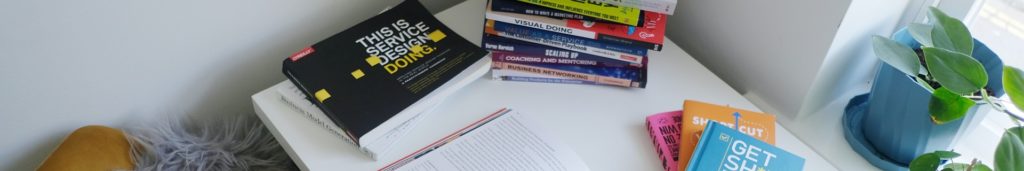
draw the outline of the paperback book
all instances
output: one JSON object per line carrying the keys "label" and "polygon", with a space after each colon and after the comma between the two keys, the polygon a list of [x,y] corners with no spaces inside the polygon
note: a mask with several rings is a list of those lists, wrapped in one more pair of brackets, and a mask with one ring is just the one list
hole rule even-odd
{"label": "paperback book", "polygon": [[677,171],[679,151],[679,139],[682,120],[682,111],[673,111],[669,112],[665,112],[652,115],[646,118],[646,124],[657,154],[665,171]]}
{"label": "paperback book", "polygon": [[515,13],[542,16],[555,18],[566,19],[574,19],[594,21],[601,20],[596,18],[590,17],[583,15],[554,9],[516,1],[517,0],[491,0],[489,6],[495,11],[510,12]]}
{"label": "paperback book", "polygon": [[[583,84],[611,85],[616,86],[638,88],[644,88],[646,85],[646,70],[633,70],[626,68],[604,67],[592,67],[565,65],[535,64],[523,64],[507,62],[493,62],[492,67],[492,74],[494,78],[513,81],[522,81],[524,80],[506,79],[505,76],[521,77],[538,76],[542,78],[556,78],[574,80],[579,80]],[[529,75],[516,74],[518,73],[528,73]],[[574,83],[572,82],[557,82],[560,83]]]}
{"label": "paperback book", "polygon": [[361,148],[380,142],[390,132],[436,104],[445,97],[485,73],[489,59],[484,57],[488,52],[463,38],[441,23],[416,0],[409,0],[313,45],[303,49],[284,60],[282,69],[285,76],[293,83],[348,137]]}
{"label": "paperback book", "polygon": [[568,145],[563,143],[523,115],[514,110],[505,108],[485,117],[402,158],[383,167],[379,171],[433,171],[442,170],[449,171],[506,170],[559,171],[590,170],[585,164]]}
{"label": "paperback book", "polygon": [[[683,106],[683,120],[680,139],[680,150],[679,161],[689,161],[701,136],[708,124],[713,123],[717,123],[730,128],[736,128],[738,131],[770,144],[775,144],[775,116],[770,114],[762,113],[719,105],[693,100],[685,100]],[[679,162],[679,168],[687,168],[687,162]]]}
{"label": "paperback book", "polygon": [[645,67],[647,59],[646,57],[640,58],[635,58],[631,56],[613,56],[613,57],[598,55],[594,55],[590,53],[585,53],[547,45],[528,42],[510,38],[501,37],[496,35],[483,34],[482,46],[487,49],[492,51],[500,51],[532,56],[538,56],[557,57],[579,59],[590,59],[611,65],[620,64],[629,65],[635,67]]}
{"label": "paperback book", "polygon": [[636,26],[640,20],[641,10],[636,8],[631,7],[619,6],[592,0],[520,0],[518,1],[532,4],[574,13],[605,20],[621,24]]}
{"label": "paperback book", "polygon": [[637,58],[633,61],[638,61],[639,58],[647,56],[647,48],[635,47],[608,43],[595,40],[572,36],[530,28],[502,22],[496,22],[493,20],[487,20],[485,27],[486,33],[528,42],[548,45],[570,50],[582,52],[598,53],[595,55],[616,56],[627,56]]}
{"label": "paperback book", "polygon": [[673,14],[678,0],[595,0],[597,1],[615,5],[622,6],[638,8],[645,11],[648,11],[671,15]]}
{"label": "paperback book", "polygon": [[689,160],[690,165],[686,167],[686,171],[722,170],[729,171],[793,171],[802,170],[805,162],[803,158],[755,138],[725,125],[715,122],[708,124],[705,130],[705,134],[702,135],[691,160]]}
{"label": "paperback book", "polygon": [[657,13],[648,12],[644,12],[642,22],[637,26],[630,26],[618,24],[571,19],[560,19],[534,15],[520,14],[508,12],[493,11],[499,2],[520,3],[513,0],[491,0],[491,4],[485,13],[485,18],[500,22],[552,32],[566,35],[570,35],[583,38],[597,40],[603,43],[618,44],[645,48],[651,50],[660,51],[663,45],[666,22],[666,15]]}

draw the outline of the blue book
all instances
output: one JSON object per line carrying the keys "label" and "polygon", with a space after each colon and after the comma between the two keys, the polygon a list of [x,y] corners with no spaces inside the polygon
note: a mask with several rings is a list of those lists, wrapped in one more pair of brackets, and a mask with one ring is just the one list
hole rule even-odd
{"label": "blue book", "polygon": [[703,171],[707,170],[724,171],[779,171],[802,170],[804,163],[804,159],[800,157],[728,127],[715,122],[709,122],[700,138],[698,143],[686,169],[688,171]]}

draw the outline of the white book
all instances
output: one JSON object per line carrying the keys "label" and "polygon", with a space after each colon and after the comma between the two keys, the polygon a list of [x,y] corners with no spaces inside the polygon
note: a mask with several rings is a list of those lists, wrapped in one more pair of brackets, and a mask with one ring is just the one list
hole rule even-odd
{"label": "white book", "polygon": [[543,171],[567,171],[590,170],[583,161],[568,145],[561,142],[555,136],[544,130],[524,116],[511,109],[502,109],[452,134],[447,136],[424,148],[386,166],[379,170],[386,171],[463,171],[486,170],[520,170]]}

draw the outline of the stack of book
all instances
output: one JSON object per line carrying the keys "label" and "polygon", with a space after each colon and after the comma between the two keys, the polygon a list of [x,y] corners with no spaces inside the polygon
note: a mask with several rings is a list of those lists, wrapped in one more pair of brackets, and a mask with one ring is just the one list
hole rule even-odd
{"label": "stack of book", "polygon": [[683,105],[683,110],[655,114],[646,118],[647,127],[664,170],[668,171],[685,170],[798,170],[803,168],[804,159],[772,145],[775,143],[775,119],[774,115],[707,103],[693,100],[686,100]]}
{"label": "stack of book", "polygon": [[492,52],[492,74],[495,79],[518,81],[588,84],[644,88],[647,82],[648,50],[660,51],[663,44],[667,16],[674,10],[675,0],[603,0],[599,1],[561,0],[489,0],[485,15],[486,19],[482,46]]}

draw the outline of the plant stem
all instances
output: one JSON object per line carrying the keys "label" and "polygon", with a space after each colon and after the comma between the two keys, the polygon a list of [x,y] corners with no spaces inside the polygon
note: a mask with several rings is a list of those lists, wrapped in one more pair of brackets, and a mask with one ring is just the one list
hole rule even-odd
{"label": "plant stem", "polygon": [[976,164],[977,164],[978,160],[979,159],[976,158],[972,159],[972,160],[970,164],[966,169],[966,171],[971,171]]}
{"label": "plant stem", "polygon": [[[1011,122],[1012,120],[1017,126],[1021,126],[1021,122],[1019,121],[1024,121],[1024,117],[1022,117],[1009,111],[1006,107],[1001,104],[1003,103],[996,103],[992,101],[993,98],[989,96],[987,90],[983,89],[981,89],[981,95],[982,93],[981,99],[985,102],[992,105],[994,109],[995,109],[1000,112],[1004,113],[1011,118]],[[978,96],[964,96],[973,100],[973,99],[977,97]]]}

